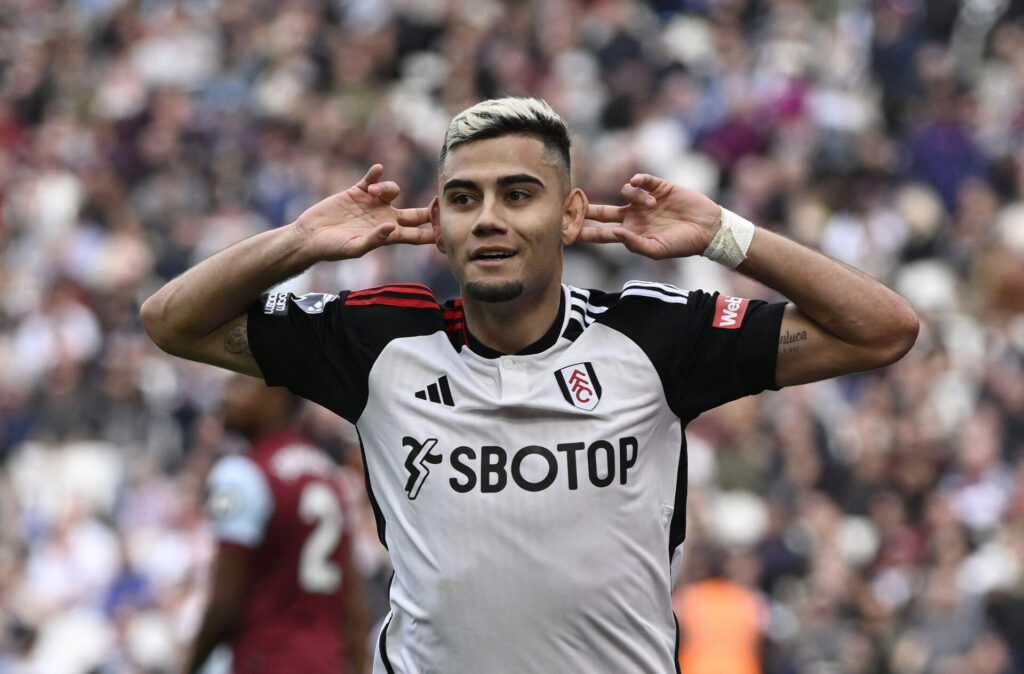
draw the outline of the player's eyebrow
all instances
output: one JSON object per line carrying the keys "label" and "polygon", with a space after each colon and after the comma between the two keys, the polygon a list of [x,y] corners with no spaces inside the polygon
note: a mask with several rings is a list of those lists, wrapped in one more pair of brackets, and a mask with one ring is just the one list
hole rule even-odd
{"label": "player's eyebrow", "polygon": [[444,183],[442,188],[442,192],[445,192],[451,189],[455,189],[459,188],[463,189],[467,189],[475,191],[479,191],[479,187],[477,183],[473,181],[462,179],[453,178]]}
{"label": "player's eyebrow", "polygon": [[[500,187],[504,187],[509,185],[526,183],[535,184],[545,189],[545,184],[537,177],[533,175],[525,173],[519,173],[502,176],[496,180],[496,184]],[[474,181],[464,179],[454,178],[444,183],[442,187],[442,193],[452,189],[466,189],[476,191],[480,191],[479,185]]]}
{"label": "player's eyebrow", "polygon": [[520,173],[500,177],[496,182],[498,186],[506,186],[514,184],[526,183],[535,184],[543,188],[545,187],[544,183],[538,178],[530,174]]}

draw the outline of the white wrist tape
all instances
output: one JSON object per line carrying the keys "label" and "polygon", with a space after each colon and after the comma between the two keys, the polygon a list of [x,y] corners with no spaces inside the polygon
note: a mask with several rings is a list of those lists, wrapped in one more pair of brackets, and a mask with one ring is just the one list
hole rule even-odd
{"label": "white wrist tape", "polygon": [[722,207],[721,226],[714,238],[702,255],[707,258],[731,268],[735,268],[746,259],[746,254],[749,247],[756,227],[749,221]]}

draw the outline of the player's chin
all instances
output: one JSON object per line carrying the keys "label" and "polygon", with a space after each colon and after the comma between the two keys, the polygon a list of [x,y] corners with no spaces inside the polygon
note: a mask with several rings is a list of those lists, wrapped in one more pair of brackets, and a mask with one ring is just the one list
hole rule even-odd
{"label": "player's chin", "polygon": [[505,280],[489,280],[485,281],[472,281],[466,284],[465,293],[469,298],[483,302],[504,302],[513,300],[522,295],[524,288],[521,281]]}

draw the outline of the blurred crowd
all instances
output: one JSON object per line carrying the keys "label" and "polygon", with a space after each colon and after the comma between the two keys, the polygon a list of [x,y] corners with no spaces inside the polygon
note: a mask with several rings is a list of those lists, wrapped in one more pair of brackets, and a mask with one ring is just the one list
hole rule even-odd
{"label": "blurred crowd", "polygon": [[[435,192],[436,157],[448,118],[467,105],[495,95],[540,95],[567,118],[574,134],[574,177],[593,202],[617,202],[620,185],[640,170],[700,189],[734,211],[858,267],[907,295],[922,316],[922,335],[910,355],[886,370],[744,399],[704,415],[689,427],[689,524],[677,602],[680,615],[701,610],[701,584],[723,582],[752,607],[750,661],[767,674],[1024,674],[1024,1],[1008,0],[3,0],[0,22],[0,673],[172,672],[200,614],[213,542],[202,511],[202,483],[213,459],[240,446],[223,429],[217,409],[223,375],[214,368],[168,358],[151,344],[138,323],[138,305],[166,280],[240,238],[287,223],[319,198],[351,185],[376,161],[402,186],[401,206],[425,205]],[[704,260],[652,262],[613,246],[568,248],[567,281],[611,290],[633,277],[771,299],[770,291]],[[365,287],[396,280],[426,282],[442,297],[457,292],[439,253],[425,246],[381,249],[361,260],[319,265],[287,285],[297,291]],[[370,584],[374,618],[385,612],[389,562],[362,501],[357,561]],[[312,406],[306,424],[362,488],[353,429]]]}

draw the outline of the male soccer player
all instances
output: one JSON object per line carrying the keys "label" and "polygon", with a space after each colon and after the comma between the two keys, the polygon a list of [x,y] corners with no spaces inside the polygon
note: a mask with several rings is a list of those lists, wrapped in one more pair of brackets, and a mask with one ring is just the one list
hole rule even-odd
{"label": "male soccer player", "polygon": [[[393,209],[399,191],[376,164],[356,185],[313,206],[290,225],[255,236],[206,260],[160,289],[141,309],[145,326],[158,345],[173,354],[266,378],[326,406],[356,424],[362,442],[367,480],[381,538],[392,554],[391,611],[374,650],[374,672],[666,672],[676,670],[677,631],[670,598],[685,521],[686,470],[684,426],[701,412],[740,396],[886,365],[900,358],[914,343],[919,323],[905,300],[869,277],[727,212],[705,196],[653,176],[636,174],[622,189],[624,206],[589,205],[583,192],[570,183],[569,140],[565,124],[548,105],[533,98],[484,101],[455,116],[446,135],[439,163],[439,194],[427,208]],[[577,241],[620,242],[633,252],[659,259],[704,254],[779,291],[791,301],[772,304],[642,281],[631,282],[615,293],[562,284],[562,248]],[[446,256],[462,297],[440,305],[426,287],[410,284],[301,296],[260,293],[318,261],[357,257],[380,245],[434,243]],[[583,226],[587,217],[612,226]]]}
{"label": "male soccer player", "polygon": [[365,668],[366,617],[360,576],[351,562],[349,531],[343,504],[338,468],[323,450],[311,444],[295,427],[293,415],[298,399],[284,388],[268,388],[262,380],[238,374],[227,383],[223,401],[225,427],[243,434],[253,444],[246,454],[224,456],[214,466],[208,478],[208,508],[218,542],[207,607],[183,671],[195,673],[219,643],[230,643],[233,652],[232,665],[235,674],[293,672],[333,674],[363,674]]}

